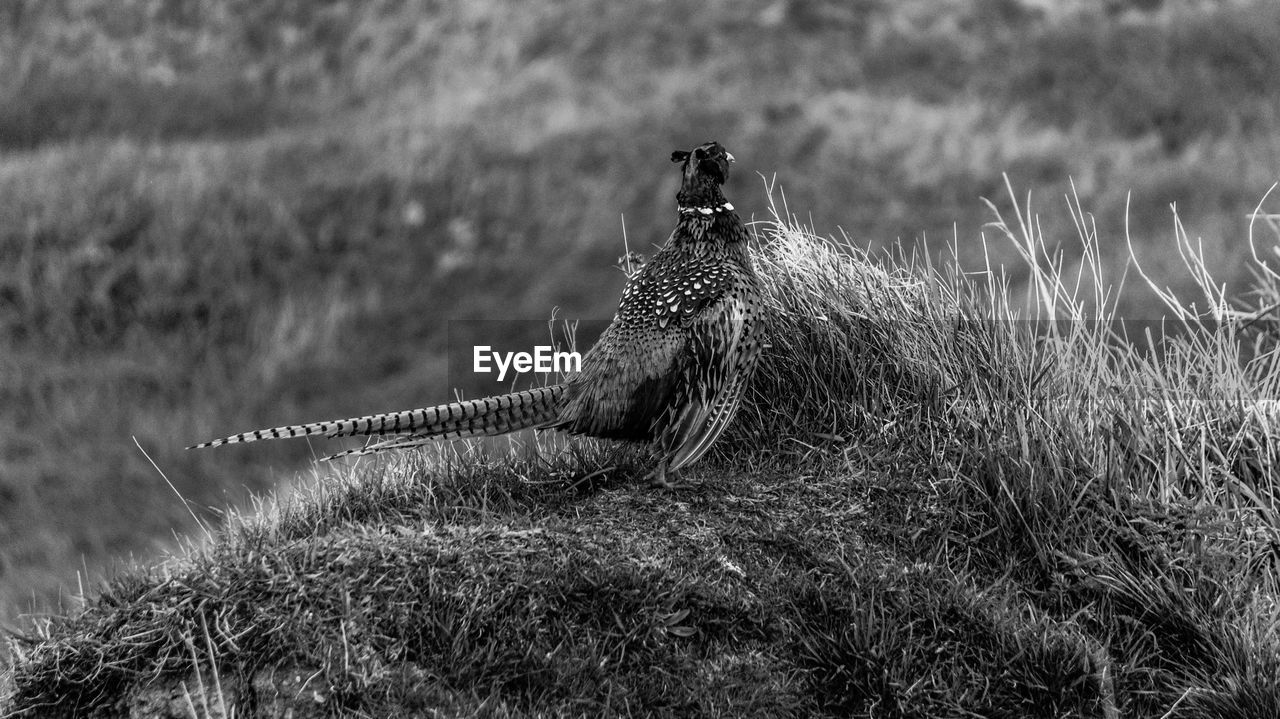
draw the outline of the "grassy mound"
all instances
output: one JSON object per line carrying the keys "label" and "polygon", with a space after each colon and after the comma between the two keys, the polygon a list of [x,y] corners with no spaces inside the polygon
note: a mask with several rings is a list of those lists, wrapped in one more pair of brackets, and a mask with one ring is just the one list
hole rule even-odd
{"label": "grassy mound", "polygon": [[[1101,262],[1074,278],[1047,249],[1029,210],[1017,209],[1019,223],[994,225],[1020,249],[1032,274],[1038,322],[1018,319],[998,274],[969,275],[905,258],[877,260],[847,245],[817,239],[781,212],[761,230],[760,265],[773,305],[772,345],[739,419],[687,491],[669,495],[636,487],[644,459],[617,446],[584,443],[565,453],[546,441],[533,452],[489,454],[455,447],[339,467],[305,493],[242,517],[164,565],[124,572],[75,616],[52,619],[16,641],[9,710],[17,715],[326,716],[341,714],[552,716],[653,714],[675,716],[1265,716],[1280,713],[1273,416],[1269,304],[1277,279],[1261,260],[1256,308],[1214,300],[1203,315],[1179,314],[1184,330],[1151,347],[1129,344],[1114,330]],[[1096,258],[1097,236],[1076,203],[1084,256]]]}
{"label": "grassy mound", "polygon": [[880,517],[913,511],[915,491],[872,486],[869,473],[802,475],[793,470],[717,471],[703,476],[697,490],[677,497],[631,488],[640,473],[626,473],[579,495],[547,483],[548,468],[508,463],[446,474],[409,457],[359,473],[326,499],[288,511],[276,524],[245,525],[185,562],[121,579],[85,614],[52,627],[25,653],[14,706],[61,717],[144,710],[159,716],[281,715],[286,707],[310,717],[338,713],[525,716],[634,714],[799,716],[873,708],[945,713],[959,708],[1012,715],[1050,707],[1091,715],[1107,698],[1092,642],[1077,626],[1020,611],[1010,592],[989,592],[942,566],[915,561],[886,545]]}

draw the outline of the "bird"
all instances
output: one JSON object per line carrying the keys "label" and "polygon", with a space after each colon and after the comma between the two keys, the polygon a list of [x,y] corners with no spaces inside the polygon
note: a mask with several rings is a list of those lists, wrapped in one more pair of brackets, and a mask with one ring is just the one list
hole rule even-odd
{"label": "bird", "polygon": [[761,353],[767,347],[764,292],[748,248],[749,232],[722,190],[735,157],[715,141],[671,153],[671,161],[680,165],[681,185],[677,195],[677,224],[665,244],[625,283],[614,319],[581,359],[580,370],[557,384],[490,397],[457,401],[432,407],[251,431],[194,445],[191,449],[260,440],[312,436],[392,436],[332,457],[414,447],[438,440],[499,435],[528,428],[610,439],[647,443],[657,466],[645,477],[651,487],[672,489],[683,485],[679,472],[702,457],[720,437],[736,413]]}

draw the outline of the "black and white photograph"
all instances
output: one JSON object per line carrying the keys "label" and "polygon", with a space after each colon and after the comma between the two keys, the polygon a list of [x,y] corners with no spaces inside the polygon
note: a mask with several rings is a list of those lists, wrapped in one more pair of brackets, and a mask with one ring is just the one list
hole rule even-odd
{"label": "black and white photograph", "polygon": [[0,0],[0,719],[496,718],[598,717],[1280,719],[1280,4],[1277,0]]}

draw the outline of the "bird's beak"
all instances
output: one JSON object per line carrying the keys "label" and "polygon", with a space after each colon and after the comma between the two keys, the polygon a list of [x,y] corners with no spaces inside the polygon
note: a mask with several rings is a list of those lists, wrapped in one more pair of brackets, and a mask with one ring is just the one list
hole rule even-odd
{"label": "bird's beak", "polygon": [[735,162],[735,158],[734,157],[731,153],[726,152],[725,154],[726,158],[729,163],[733,163]]}

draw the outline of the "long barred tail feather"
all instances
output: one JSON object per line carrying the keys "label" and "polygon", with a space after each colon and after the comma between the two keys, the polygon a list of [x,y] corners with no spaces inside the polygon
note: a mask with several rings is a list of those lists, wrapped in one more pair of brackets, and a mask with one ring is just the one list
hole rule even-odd
{"label": "long barred tail feather", "polygon": [[431,439],[452,439],[484,435],[499,435],[525,428],[549,425],[558,419],[566,385],[560,384],[498,396],[462,401],[426,408],[252,431],[198,444],[187,448],[195,449],[262,440],[324,435],[329,438],[345,436],[409,435],[377,443],[356,453],[409,446]]}

